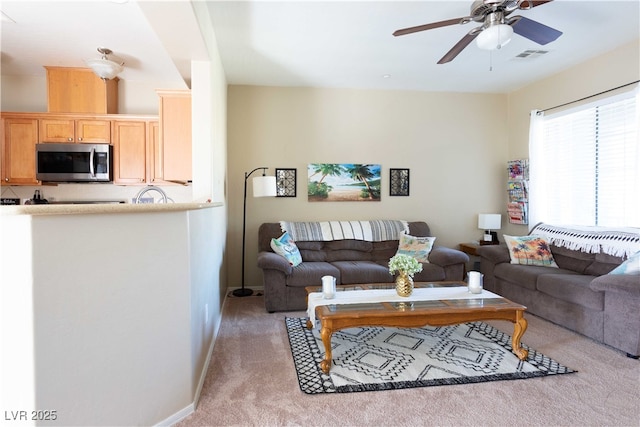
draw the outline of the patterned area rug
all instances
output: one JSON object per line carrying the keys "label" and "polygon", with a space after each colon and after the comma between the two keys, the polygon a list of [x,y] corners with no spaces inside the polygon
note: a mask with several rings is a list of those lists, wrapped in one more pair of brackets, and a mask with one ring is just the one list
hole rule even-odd
{"label": "patterned area rug", "polygon": [[317,329],[309,330],[305,327],[307,318],[285,318],[286,325],[295,366],[301,390],[308,394],[371,391],[530,378],[552,375],[571,373],[575,371],[524,345],[529,352],[527,360],[522,362],[511,351],[511,337],[483,322],[469,323],[449,326],[416,328],[412,329],[372,327],[346,329],[333,334],[332,339],[333,364],[329,375],[323,373],[318,365],[324,356],[324,348]]}

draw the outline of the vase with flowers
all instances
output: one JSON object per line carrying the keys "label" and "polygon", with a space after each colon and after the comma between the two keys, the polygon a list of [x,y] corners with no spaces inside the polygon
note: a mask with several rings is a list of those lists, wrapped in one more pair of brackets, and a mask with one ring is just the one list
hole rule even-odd
{"label": "vase with flowers", "polygon": [[422,264],[413,257],[405,254],[397,254],[391,258],[389,262],[389,272],[393,275],[396,271],[398,274],[395,281],[397,294],[403,297],[407,297],[411,295],[413,291],[413,275],[422,271]]}

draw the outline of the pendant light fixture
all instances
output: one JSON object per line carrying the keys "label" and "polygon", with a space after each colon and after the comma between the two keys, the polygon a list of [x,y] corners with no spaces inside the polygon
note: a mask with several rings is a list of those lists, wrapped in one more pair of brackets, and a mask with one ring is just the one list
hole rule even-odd
{"label": "pendant light fixture", "polygon": [[112,53],[110,49],[98,46],[97,51],[102,54],[101,58],[86,60],[86,63],[98,77],[105,81],[115,78],[123,69],[124,62],[120,63],[108,59],[108,55]]}

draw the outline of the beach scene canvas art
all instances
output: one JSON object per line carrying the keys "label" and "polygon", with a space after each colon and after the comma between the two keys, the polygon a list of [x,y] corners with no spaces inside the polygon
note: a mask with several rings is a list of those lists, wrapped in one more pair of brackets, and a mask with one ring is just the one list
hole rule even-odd
{"label": "beach scene canvas art", "polygon": [[380,180],[381,166],[377,164],[325,164],[316,163],[308,165],[308,200],[313,202],[322,201],[380,201],[381,178]]}

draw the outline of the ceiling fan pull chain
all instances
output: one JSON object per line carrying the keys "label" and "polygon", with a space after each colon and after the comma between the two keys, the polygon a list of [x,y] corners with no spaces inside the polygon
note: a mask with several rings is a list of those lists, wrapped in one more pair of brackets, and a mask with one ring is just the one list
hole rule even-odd
{"label": "ceiling fan pull chain", "polygon": [[489,51],[490,59],[489,70],[490,72],[493,71],[492,55],[492,51]]}

